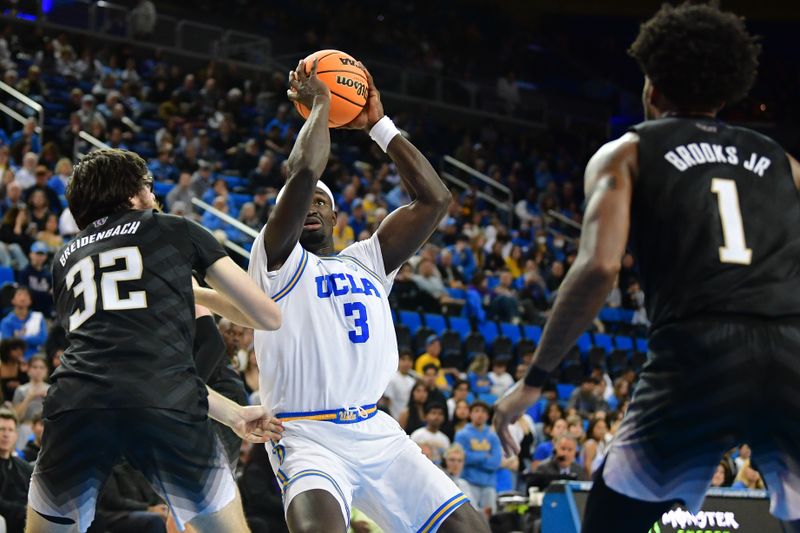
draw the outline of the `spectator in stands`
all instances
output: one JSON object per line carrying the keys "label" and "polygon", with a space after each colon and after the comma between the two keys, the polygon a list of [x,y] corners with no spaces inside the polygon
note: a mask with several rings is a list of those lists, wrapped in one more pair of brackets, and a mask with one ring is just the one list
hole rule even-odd
{"label": "spectator in stands", "polygon": [[[33,303],[32,309],[41,313],[46,317],[51,317],[53,303],[52,288],[53,284],[52,275],[49,269],[45,268],[45,264],[47,260],[48,246],[43,242],[37,241],[32,245],[29,257],[29,262],[28,266],[17,274],[17,283],[22,286],[28,287],[31,293]],[[54,218],[53,214],[50,219]]]}
{"label": "spectator in stands", "polygon": [[[162,182],[173,182],[179,180],[179,173],[177,168],[172,161],[171,150],[169,147],[159,148],[158,159],[149,161],[148,168],[154,177],[155,181]],[[191,179],[191,173],[189,173],[190,177]]]}
{"label": "spectator in stands", "polygon": [[250,349],[248,352],[247,362],[243,370],[240,371],[240,375],[244,384],[245,391],[247,392],[248,396],[251,395],[259,390],[260,386],[258,365],[255,350]]}
{"label": "spectator in stands", "polygon": [[20,444],[24,443],[28,436],[32,434],[31,429],[31,423],[35,415],[41,415],[44,399],[50,386],[47,382],[49,372],[46,360],[43,355],[34,355],[29,361],[27,370],[28,382],[19,386],[14,392],[13,401],[14,411],[21,426],[20,436],[23,440]]}
{"label": "spectator in stands", "polygon": [[609,430],[607,421],[603,418],[595,416],[590,422],[587,432],[588,437],[581,447],[581,463],[586,471],[587,476],[591,476],[599,467],[607,451],[613,437]]}
{"label": "spectator in stands", "polygon": [[30,216],[31,222],[35,227],[34,235],[44,229],[48,216],[53,213],[50,208],[50,202],[45,191],[38,188],[31,188],[28,203],[28,211]]}
{"label": "spectator in stands", "polygon": [[465,452],[463,447],[459,443],[454,443],[445,451],[444,458],[444,468],[445,472],[448,476],[471,501],[473,498],[470,491],[470,486],[467,481],[463,479],[462,475],[465,463]]}
{"label": "spectator in stands", "polygon": [[422,259],[417,266],[417,273],[413,278],[419,288],[426,292],[435,300],[442,303],[448,295],[446,288],[437,270],[434,262],[428,259]]}
{"label": "spectator in stands", "polygon": [[41,78],[41,71],[40,67],[36,65],[33,65],[28,68],[27,76],[18,83],[17,89],[24,94],[41,103],[44,103],[44,98],[46,98],[48,93],[47,86]]}
{"label": "spectator in stands", "polygon": [[26,255],[33,241],[32,235],[35,235],[36,227],[29,225],[27,208],[22,203],[20,206],[9,209],[4,215],[2,225],[0,225],[0,261],[5,266],[9,266],[16,270],[22,270],[27,266],[28,262]]}
{"label": "spectator in stands", "polygon": [[424,425],[424,407],[428,401],[428,389],[423,382],[419,381],[413,386],[406,406],[400,414],[398,421],[400,425],[409,435]]}
{"label": "spectator in stands", "polygon": [[25,371],[28,368],[24,358],[26,347],[25,343],[22,339],[14,338],[3,338],[0,342],[0,402],[4,401],[11,402],[14,396],[16,389],[22,384],[27,382],[28,377]]}
{"label": "spectator in stands", "polygon": [[438,260],[438,268],[440,276],[445,286],[451,288],[458,288],[462,287],[464,278],[460,270],[452,264],[452,254],[448,249],[444,249],[439,253]]}
{"label": "spectator in stands", "polygon": [[108,479],[99,496],[97,506],[97,515],[105,524],[105,529],[112,533],[145,532],[166,533],[166,521],[169,513],[169,509],[152,488],[144,475],[126,463],[114,466]]}
{"label": "spectator in stands", "polygon": [[56,193],[57,197],[60,197],[65,195],[66,188],[72,176],[73,168],[71,161],[67,158],[60,158],[56,164],[54,174],[46,184]]}
{"label": "spectator in stands", "polygon": [[209,163],[204,161],[200,161],[197,167],[197,171],[192,175],[191,184],[192,191],[197,198],[203,198],[212,185],[212,165]]}
{"label": "spectator in stands", "polygon": [[521,247],[517,245],[513,245],[509,254],[505,259],[505,264],[512,278],[515,279],[522,275],[522,270],[523,256]]}
{"label": "spectator in stands", "polygon": [[513,286],[513,278],[510,272],[506,268],[500,272],[498,285],[495,287],[488,311],[489,316],[494,317],[496,320],[508,322],[517,322],[520,316],[519,303],[516,292]]}
{"label": "spectator in stands", "polygon": [[20,532],[24,529],[28,490],[33,468],[28,462],[14,455],[15,446],[17,439],[17,419],[13,413],[4,409],[0,409],[0,515],[5,521],[8,532]]}
{"label": "spectator in stands", "polygon": [[15,172],[15,181],[22,187],[23,192],[36,184],[36,179],[35,174],[39,156],[33,152],[26,152],[23,158],[22,166]]}
{"label": "spectator in stands", "polygon": [[398,370],[390,380],[386,390],[383,395],[388,401],[389,413],[398,420],[403,409],[408,403],[412,389],[418,378],[417,374],[412,368],[414,363],[413,354],[409,349],[402,349],[399,353],[399,357]]}
{"label": "spectator in stands", "polygon": [[[240,240],[241,237],[239,231],[210,211],[206,211],[203,215],[201,221],[202,225],[213,232],[221,231],[228,240],[235,241]],[[229,214],[229,201],[223,196],[216,196],[212,202],[212,206],[219,211],[225,214]]]}
{"label": "spectator in stands", "polygon": [[452,254],[452,263],[461,273],[464,279],[472,279],[477,267],[475,257],[471,248],[469,238],[463,234],[459,234],[454,245],[448,247],[448,251]]}
{"label": "spectator in stands", "polygon": [[451,440],[451,441],[455,439],[455,435],[467,425],[470,421],[470,405],[466,399],[455,401],[455,406],[452,417],[450,419],[445,425],[443,431]]}
{"label": "spectator in stands", "polygon": [[746,460],[737,474],[734,482],[731,488],[738,489],[764,489],[765,487],[763,480],[758,470],[752,466],[750,460]]}
{"label": "spectator in stands", "polygon": [[567,420],[561,418],[553,422],[545,421],[543,430],[544,436],[548,439],[538,445],[534,451],[532,458],[531,468],[534,469],[543,461],[547,460],[553,453],[554,447],[554,442],[560,437],[567,434],[568,430]]}
{"label": "spectator in stands", "polygon": [[426,351],[417,358],[414,367],[414,369],[418,375],[423,376],[425,367],[432,365],[437,369],[438,374],[436,380],[436,385],[439,389],[446,390],[450,387],[446,378],[446,374],[457,374],[457,370],[453,369],[442,369],[440,357],[441,353],[441,343],[439,339],[435,334],[430,334],[426,340]]}
{"label": "spectator in stands", "polygon": [[[245,225],[258,232],[262,229],[263,223],[253,202],[246,202],[241,207],[238,220]],[[242,238],[243,242],[252,242],[252,238],[242,234]]]}
{"label": "spectator in stands", "polygon": [[499,241],[495,241],[491,247],[491,252],[486,257],[484,264],[484,269],[495,273],[505,267],[505,259],[502,253],[503,243]]}
{"label": "spectator in stands", "polygon": [[501,463],[502,457],[501,445],[498,437],[487,423],[490,413],[490,407],[485,402],[475,401],[470,408],[470,424],[456,434],[455,441],[464,448],[466,457],[463,478],[470,484],[470,492],[473,496],[472,504],[476,509],[482,510],[491,516],[496,510],[496,475]]}
{"label": "spectator in stands", "polygon": [[420,308],[433,312],[439,312],[441,308],[436,300],[426,292],[419,288],[419,287],[414,279],[413,268],[409,263],[404,263],[399,270],[396,276],[392,290],[389,296],[392,307],[402,309],[411,309],[415,310]]}
{"label": "spectator in stands", "polygon": [[249,173],[248,178],[250,188],[254,189],[258,187],[273,187],[278,189],[282,186],[282,182],[278,168],[275,164],[275,157],[273,153],[267,151],[259,158],[258,165]]}
{"label": "spectator in stands", "polygon": [[477,395],[490,394],[493,384],[489,376],[489,369],[490,361],[488,356],[484,353],[479,353],[475,355],[468,369],[467,376],[471,391]]}
{"label": "spectator in stands", "polygon": [[350,226],[352,227],[355,234],[358,235],[363,231],[369,227],[369,220],[366,212],[364,208],[364,201],[360,198],[356,198],[352,204],[351,214],[349,222]]}
{"label": "spectator in stands", "polygon": [[507,372],[507,367],[510,360],[509,356],[497,355],[492,362],[492,370],[489,374],[489,378],[492,383],[491,393],[499,398],[514,384],[514,380],[511,375]]}
{"label": "spectator in stands", "polygon": [[452,419],[456,408],[456,404],[460,401],[466,401],[470,391],[469,384],[467,381],[457,378],[454,382],[452,388],[452,393],[451,397],[447,399],[448,416]]}
{"label": "spectator in stands", "polygon": [[613,390],[613,394],[606,401],[610,410],[616,410],[624,403],[629,400],[630,383],[626,379],[619,377],[614,381]]}
{"label": "spectator in stands", "polygon": [[47,338],[47,331],[44,317],[41,312],[31,311],[32,299],[30,291],[27,287],[18,287],[15,291],[11,303],[13,309],[0,323],[0,333],[3,339],[14,337],[22,339],[26,343],[25,359],[29,360],[38,350]]}
{"label": "spectator in stands", "polygon": [[269,453],[265,446],[255,445],[250,447],[242,474],[238,481],[239,489],[241,493],[243,507],[252,533],[289,533],[284,517],[284,508],[282,498],[282,492],[269,461]]}
{"label": "spectator in stands", "polygon": [[340,211],[337,215],[337,219],[336,224],[333,229],[334,252],[340,252],[355,241],[355,234],[352,227],[349,224],[349,217],[346,212]]}
{"label": "spectator in stands", "polygon": [[9,143],[12,147],[17,147],[28,146],[30,151],[38,154],[41,150],[41,141],[40,136],[36,132],[37,122],[32,118],[28,118],[25,122],[22,129],[15,132],[10,138]]}
{"label": "spectator in stands", "polygon": [[258,163],[261,156],[258,144],[256,140],[251,138],[246,141],[243,147],[237,150],[235,158],[233,168],[237,169],[240,176],[248,176],[250,172],[258,166]]}
{"label": "spectator in stands", "polygon": [[28,440],[27,441],[23,450],[22,451],[22,457],[30,463],[35,463],[36,460],[41,449],[41,442],[44,426],[44,425],[41,413],[34,415],[31,421],[31,426],[33,438]]}
{"label": "spectator in stands", "polygon": [[745,464],[748,464],[751,458],[752,451],[748,444],[744,443],[738,447],[738,455],[735,459],[736,471],[739,472],[744,468]]}
{"label": "spectator in stands", "polygon": [[192,177],[190,173],[186,172],[181,172],[179,176],[178,181],[174,187],[167,193],[166,200],[167,208],[172,206],[177,202],[183,202],[183,204],[189,208],[193,205],[192,201],[196,196],[192,187]]}
{"label": "spectator in stands", "polygon": [[424,406],[425,414],[425,426],[414,431],[410,436],[411,440],[420,445],[427,444],[431,447],[431,459],[435,464],[440,465],[445,451],[450,445],[450,440],[441,430],[443,424],[445,420],[446,408],[444,404],[429,402]]}
{"label": "spectator in stands", "polygon": [[584,376],[579,387],[574,390],[571,395],[568,402],[568,408],[577,410],[578,414],[583,417],[588,418],[593,413],[606,407],[605,403],[596,391],[596,385],[598,385],[598,380],[590,376]]}
{"label": "spectator in stands", "polygon": [[76,114],[80,121],[80,128],[84,130],[91,130],[92,124],[98,122],[105,127],[106,120],[101,113],[96,109],[95,102],[96,104],[95,96],[91,94],[87,94],[82,97],[81,104],[81,108]]}
{"label": "spectator in stands", "polygon": [[583,469],[576,463],[577,447],[577,442],[571,435],[562,435],[555,439],[555,446],[552,456],[537,466],[534,471],[536,473],[555,477],[562,477],[584,481],[588,481],[589,477]]}
{"label": "spectator in stands", "polygon": [[726,478],[726,470],[724,464],[718,464],[716,468],[712,477],[711,483],[711,487],[718,488],[726,486],[725,482]]}

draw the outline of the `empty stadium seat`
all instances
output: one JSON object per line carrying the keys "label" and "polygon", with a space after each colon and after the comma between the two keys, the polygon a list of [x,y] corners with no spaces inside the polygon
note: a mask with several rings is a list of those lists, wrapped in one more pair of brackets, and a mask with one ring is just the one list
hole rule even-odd
{"label": "empty stadium seat", "polygon": [[419,313],[411,311],[404,311],[400,310],[399,315],[400,323],[406,326],[409,330],[412,335],[416,333],[418,329],[422,326],[422,324]]}
{"label": "empty stadium seat", "polygon": [[428,337],[435,334],[433,330],[424,326],[422,326],[414,333],[413,337],[414,343],[414,347],[417,353],[421,353],[425,352],[427,348],[426,344]]}
{"label": "empty stadium seat", "polygon": [[505,322],[499,324],[500,326],[501,334],[511,339],[512,343],[515,345],[519,342],[522,337],[520,331],[520,327],[516,324]]}
{"label": "empty stadium seat", "polygon": [[478,324],[477,329],[483,336],[487,346],[490,348],[499,334],[497,323],[490,321],[486,321]]}
{"label": "empty stadium seat", "polygon": [[562,383],[558,383],[556,387],[557,396],[559,400],[568,401],[573,391],[575,390],[576,386],[572,384]]}
{"label": "empty stadium seat", "polygon": [[425,313],[424,316],[425,326],[429,328],[434,331],[437,335],[441,335],[447,328],[447,324],[445,319],[443,315],[430,313]]}
{"label": "empty stadium seat", "polygon": [[395,323],[395,330],[397,339],[398,349],[401,350],[405,349],[410,350],[412,349],[412,337],[409,328],[403,324],[399,323]]}
{"label": "empty stadium seat", "polygon": [[442,346],[442,354],[447,354],[454,353],[461,357],[462,353],[462,339],[458,332],[451,330],[444,330],[440,336],[440,342]]}
{"label": "empty stadium seat", "polygon": [[484,336],[477,332],[472,332],[464,339],[464,351],[468,359],[470,359],[477,353],[486,352],[486,346]]}
{"label": "empty stadium seat", "polygon": [[7,266],[0,266],[0,286],[1,286],[7,283],[14,283],[15,279],[13,269]]}
{"label": "empty stadium seat", "polygon": [[574,385],[579,385],[585,374],[583,366],[573,361],[572,361],[562,366],[561,381]]}
{"label": "empty stadium seat", "polygon": [[516,350],[517,356],[521,357],[523,354],[530,353],[534,352],[536,348],[536,344],[530,339],[523,338],[518,342],[516,346]]}
{"label": "empty stadium seat", "polygon": [[450,329],[458,332],[463,342],[471,332],[471,327],[468,319],[461,317],[449,317],[449,321]]}
{"label": "empty stadium seat", "polygon": [[612,337],[608,335],[600,333],[594,333],[594,346],[602,348],[606,350],[606,352],[611,352],[614,348]]}
{"label": "empty stadium seat", "polygon": [[486,403],[491,406],[497,401],[497,396],[491,393],[483,393],[479,394],[478,399]]}
{"label": "empty stadium seat", "polygon": [[576,344],[581,354],[586,354],[590,351],[593,346],[590,334],[588,332],[584,332],[577,340]]}
{"label": "empty stadium seat", "polygon": [[523,328],[524,336],[529,339],[538,345],[540,341],[542,332],[542,328],[540,326],[530,325],[524,325]]}
{"label": "empty stadium seat", "polygon": [[510,338],[504,335],[499,335],[494,341],[492,345],[492,353],[494,358],[501,356],[513,356],[513,351],[514,345]]}
{"label": "empty stadium seat", "polygon": [[634,342],[632,338],[625,336],[615,336],[615,342],[617,349],[625,351],[634,351]]}
{"label": "empty stadium seat", "polygon": [[465,358],[461,355],[460,352],[456,353],[451,352],[449,353],[443,352],[443,355],[441,357],[441,363],[443,368],[455,368],[462,372],[466,370],[466,362]]}
{"label": "empty stadium seat", "polygon": [[637,338],[635,342],[636,342],[636,349],[638,352],[647,353],[648,349],[648,344],[647,339],[641,338]]}

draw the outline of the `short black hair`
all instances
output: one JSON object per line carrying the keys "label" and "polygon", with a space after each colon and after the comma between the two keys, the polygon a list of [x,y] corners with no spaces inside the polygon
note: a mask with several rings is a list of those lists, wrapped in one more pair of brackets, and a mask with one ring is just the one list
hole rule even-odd
{"label": "short black hair", "polygon": [[427,363],[423,368],[423,374],[427,373],[428,369],[432,368],[433,369],[438,373],[439,367],[432,363]]}
{"label": "short black hair", "polygon": [[424,407],[424,414],[426,415],[433,410],[437,409],[443,412],[443,414],[446,413],[446,406],[439,402],[428,402]]}
{"label": "short black hair", "polygon": [[18,350],[26,351],[27,346],[24,340],[19,338],[15,338],[8,338],[0,340],[0,361],[4,363],[10,362],[11,358],[11,351]]}
{"label": "short black hair", "polygon": [[761,48],[756,37],[749,34],[742,18],[733,13],[722,11],[716,2],[705,4],[691,4],[687,2],[677,7],[666,4],[649,20],[641,25],[639,33],[628,52],[639,64],[652,83],[670,102],[686,110],[708,110],[745,98],[757,76],[758,58]]}
{"label": "short black hair", "polygon": [[114,149],[107,149],[88,153],[74,168],[73,177],[66,189],[66,196],[70,211],[81,230],[95,220],[118,212],[132,209],[130,198],[136,195],[146,183],[149,172],[145,160],[133,152]]}

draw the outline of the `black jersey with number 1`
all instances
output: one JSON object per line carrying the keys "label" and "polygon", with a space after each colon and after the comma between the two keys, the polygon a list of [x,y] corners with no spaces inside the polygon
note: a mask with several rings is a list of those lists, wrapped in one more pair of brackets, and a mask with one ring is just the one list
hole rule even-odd
{"label": "black jersey with number 1", "polygon": [[93,222],[56,255],[53,268],[54,294],[59,319],[66,331],[69,345],[54,376],[44,409],[45,417],[71,409],[135,408],[161,408],[193,413],[203,413],[207,410],[206,390],[195,369],[192,350],[195,330],[194,301],[191,282],[192,269],[204,275],[207,268],[226,254],[221,246],[207,230],[186,219],[150,211],[134,210],[119,213]]}
{"label": "black jersey with number 1", "polygon": [[648,314],[655,330],[665,324],[708,314],[734,314],[768,318],[800,316],[800,199],[785,151],[771,139],[751,130],[731,126],[714,119],[673,117],[644,122],[632,128],[639,136],[638,149],[639,172],[634,185],[631,218],[631,244],[640,265]]}

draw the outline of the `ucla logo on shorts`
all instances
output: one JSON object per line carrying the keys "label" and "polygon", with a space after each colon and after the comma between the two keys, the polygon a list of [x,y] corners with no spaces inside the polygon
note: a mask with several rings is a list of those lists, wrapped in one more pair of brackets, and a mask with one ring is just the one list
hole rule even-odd
{"label": "ucla logo on shorts", "polygon": [[339,422],[351,422],[355,420],[358,416],[358,411],[351,411],[343,410],[338,413]]}

